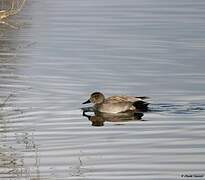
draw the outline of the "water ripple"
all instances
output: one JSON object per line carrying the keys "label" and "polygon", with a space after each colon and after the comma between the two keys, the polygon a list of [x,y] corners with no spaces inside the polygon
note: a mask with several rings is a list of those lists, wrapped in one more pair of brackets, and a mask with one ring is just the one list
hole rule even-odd
{"label": "water ripple", "polygon": [[[153,1],[131,0],[124,1],[120,0],[77,0],[41,1],[28,1],[22,12],[7,21],[19,24],[19,30],[12,29],[0,23],[0,179],[16,180],[32,179],[45,180],[56,179],[117,180],[145,180],[149,179],[166,180],[180,179],[184,175],[204,175],[205,139],[204,133],[205,127],[204,81],[205,77],[204,68],[205,25],[204,0],[193,1],[189,0],[174,1],[162,0]],[[144,113],[137,117],[109,118],[83,116],[81,103],[85,101],[92,91],[102,91],[107,96],[118,94],[138,96],[150,96],[150,111]]]}

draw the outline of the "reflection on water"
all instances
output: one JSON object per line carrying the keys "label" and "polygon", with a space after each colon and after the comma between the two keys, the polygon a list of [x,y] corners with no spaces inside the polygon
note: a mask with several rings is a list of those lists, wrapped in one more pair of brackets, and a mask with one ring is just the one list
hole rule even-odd
{"label": "reflection on water", "polygon": [[[35,146],[32,141],[29,140],[30,136],[28,135],[22,135],[18,134],[17,136],[16,134],[16,142],[20,147],[21,145],[21,150],[17,148],[14,148],[11,143],[11,145],[4,145],[0,147],[0,170],[1,178],[7,178],[14,177],[12,178],[23,177],[30,177],[31,172],[32,173],[34,177],[38,178],[39,176],[39,168],[38,170],[39,163],[38,154],[38,150]],[[30,158],[30,162],[34,168],[30,169],[28,165],[24,160],[24,155],[21,151],[24,149],[32,154],[34,154]],[[1,127],[1,131],[3,129],[2,125]],[[0,134],[0,139],[2,138]],[[4,139],[6,139],[5,136]],[[9,132],[4,132],[7,133]]]}
{"label": "reflection on water", "polygon": [[[0,24],[0,169],[0,179],[55,179],[106,179],[110,180],[119,179],[133,180],[158,179],[168,180],[181,178],[181,174],[204,174],[205,154],[205,130],[204,81],[205,77],[204,68],[205,47],[204,0],[193,1],[185,0],[177,1],[159,0],[153,1],[135,0],[104,0],[100,1],[92,0],[67,1],[31,0],[20,14],[12,17],[17,23],[24,21],[27,25],[16,29]],[[115,94],[144,95],[151,97],[150,111],[142,114],[118,117],[86,113],[82,117],[81,104],[88,94],[94,91],[102,91],[108,96]],[[95,129],[91,124],[101,126]]]}
{"label": "reflection on water", "polygon": [[[89,108],[83,108],[83,116],[88,118],[89,121],[91,121],[92,126],[104,126],[104,122],[114,122],[118,124],[124,122],[137,120],[141,120],[144,114],[141,112],[128,112],[115,114],[111,114],[105,113],[97,112],[90,110],[91,108],[87,107]],[[91,115],[87,113],[92,112],[95,114],[93,115]]]}
{"label": "reflection on water", "polygon": [[[25,89],[20,78],[19,77],[18,73],[20,69],[22,57],[22,47],[26,47],[26,45],[22,43],[23,40],[19,38],[19,32],[13,29],[13,26],[9,23],[5,21],[1,20],[0,25],[0,93],[1,91],[0,100],[0,165],[0,179],[5,178],[3,179],[23,178],[21,177],[29,178],[33,173],[32,177],[36,179],[40,179],[39,172],[39,166],[38,147],[33,140],[35,139],[32,131],[28,131],[18,120],[15,120],[11,117],[17,116],[22,113],[13,103],[17,97],[17,93]],[[30,153],[28,157],[24,153],[24,152]],[[11,9],[13,14],[15,12]],[[5,3],[9,3],[8,1]],[[6,24],[7,26],[3,26]]]}
{"label": "reflection on water", "polygon": [[[35,143],[33,134],[31,134],[25,131],[20,129],[16,126],[12,126],[12,122],[6,117],[13,115],[11,113],[9,116],[8,111],[4,110],[5,106],[8,101],[3,104],[5,105],[0,107],[0,139],[1,143],[0,146],[0,174],[1,178],[11,178],[24,177],[30,177],[30,173],[35,174],[37,174],[34,176],[38,177],[39,175],[38,168],[39,164],[38,153],[38,148]],[[28,165],[25,161],[25,155],[23,152],[30,152],[29,163],[33,165],[34,166],[31,170]]]}

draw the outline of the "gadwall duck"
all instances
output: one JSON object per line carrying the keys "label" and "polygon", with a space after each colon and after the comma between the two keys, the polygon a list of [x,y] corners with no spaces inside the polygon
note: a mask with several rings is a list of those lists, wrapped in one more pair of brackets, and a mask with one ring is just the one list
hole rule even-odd
{"label": "gadwall duck", "polygon": [[93,107],[95,111],[106,113],[121,113],[129,111],[138,112],[143,111],[143,112],[148,110],[148,103],[142,100],[149,98],[148,97],[142,96],[138,97],[126,96],[113,96],[106,98],[105,97],[101,92],[95,92],[91,94],[89,99],[82,104],[93,103],[94,105]]}

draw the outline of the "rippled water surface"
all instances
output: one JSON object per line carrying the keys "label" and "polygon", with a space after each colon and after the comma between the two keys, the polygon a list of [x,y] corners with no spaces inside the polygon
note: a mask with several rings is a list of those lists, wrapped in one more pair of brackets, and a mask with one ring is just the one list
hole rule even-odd
{"label": "rippled water surface", "polygon": [[[20,14],[5,21],[9,24],[0,23],[0,172],[0,179],[30,179],[37,180],[53,179],[120,180],[147,180],[154,179],[160,180],[186,179],[183,175],[202,176],[189,178],[205,179],[205,173],[205,79],[205,0],[155,0],[65,0],[51,1],[29,0]],[[141,120],[122,120],[103,119],[96,123],[87,117],[82,115],[82,104],[92,91],[103,91],[107,96],[116,94],[143,95],[151,97],[150,104],[151,111],[145,113]]]}

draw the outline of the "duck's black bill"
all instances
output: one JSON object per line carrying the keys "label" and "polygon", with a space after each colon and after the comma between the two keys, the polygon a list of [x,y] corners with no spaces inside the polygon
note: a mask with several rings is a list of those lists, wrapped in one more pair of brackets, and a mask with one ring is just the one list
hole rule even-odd
{"label": "duck's black bill", "polygon": [[85,104],[90,103],[92,102],[89,100],[86,101],[81,104]]}

